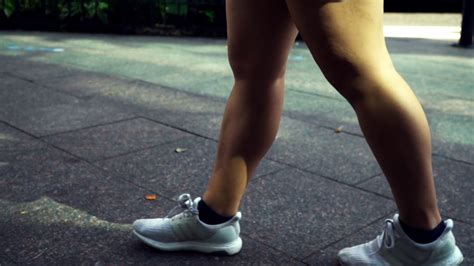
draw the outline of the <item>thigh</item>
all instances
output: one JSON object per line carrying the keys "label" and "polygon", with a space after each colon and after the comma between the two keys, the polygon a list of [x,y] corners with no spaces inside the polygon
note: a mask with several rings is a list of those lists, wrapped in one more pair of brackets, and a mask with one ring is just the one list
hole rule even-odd
{"label": "thigh", "polygon": [[229,62],[236,79],[251,79],[255,80],[264,79],[266,80],[279,78],[283,76],[285,70],[287,58],[298,32],[296,27],[289,14],[286,4],[284,0],[226,0],[226,8],[228,43],[228,52]]}
{"label": "thigh", "polygon": [[351,77],[361,75],[369,76],[382,73],[393,66],[386,48],[383,32],[383,0],[345,0],[341,1],[333,0],[286,0],[291,16],[317,63],[331,83],[339,84],[343,77]]}

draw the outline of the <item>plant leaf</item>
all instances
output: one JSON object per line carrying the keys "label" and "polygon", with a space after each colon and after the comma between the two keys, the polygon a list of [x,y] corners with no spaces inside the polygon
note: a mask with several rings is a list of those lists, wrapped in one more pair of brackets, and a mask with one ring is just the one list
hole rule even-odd
{"label": "plant leaf", "polygon": [[7,0],[5,1],[5,5],[3,9],[3,10],[6,16],[9,17],[12,15],[15,10],[15,5],[14,0]]}

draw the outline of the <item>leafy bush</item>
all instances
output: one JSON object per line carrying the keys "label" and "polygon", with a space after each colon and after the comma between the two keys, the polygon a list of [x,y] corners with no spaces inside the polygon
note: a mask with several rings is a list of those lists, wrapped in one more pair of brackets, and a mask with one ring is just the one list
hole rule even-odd
{"label": "leafy bush", "polygon": [[166,34],[171,31],[180,35],[186,32],[192,35],[200,35],[206,27],[220,33],[215,35],[225,35],[225,15],[224,0],[111,0],[0,0],[0,23],[0,28],[53,29],[88,31],[109,31],[125,33],[151,33]]}
{"label": "leafy bush", "polygon": [[15,0],[2,0],[0,4],[0,10],[2,10],[5,15],[5,16],[10,17],[14,11],[15,9]]}

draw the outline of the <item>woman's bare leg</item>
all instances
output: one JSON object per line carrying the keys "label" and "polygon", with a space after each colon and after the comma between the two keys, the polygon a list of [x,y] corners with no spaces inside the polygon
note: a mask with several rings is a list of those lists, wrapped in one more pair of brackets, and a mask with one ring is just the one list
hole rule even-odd
{"label": "woman's bare leg", "polygon": [[423,109],[411,89],[394,68],[386,48],[383,33],[383,0],[350,0],[340,1],[318,0],[286,0],[292,17],[316,61],[329,81],[350,103],[356,111],[362,130],[391,187],[402,221],[416,228],[431,229],[440,223],[441,219],[438,209],[435,189],[432,173],[430,130]]}
{"label": "woman's bare leg", "polygon": [[257,166],[272,144],[277,133],[283,108],[284,90],[284,76],[287,58],[297,34],[297,30],[289,15],[285,2],[281,0],[227,0],[226,5],[228,41],[228,52],[229,62],[234,74],[235,83],[226,106],[220,132],[217,154],[213,171],[207,190],[203,196],[204,201],[216,212],[225,216],[231,216],[236,213],[245,189]]}

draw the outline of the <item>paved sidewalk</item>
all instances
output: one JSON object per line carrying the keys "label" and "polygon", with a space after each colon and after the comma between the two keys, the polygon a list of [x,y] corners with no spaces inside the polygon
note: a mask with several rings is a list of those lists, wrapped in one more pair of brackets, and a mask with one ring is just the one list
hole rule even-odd
{"label": "paved sidewalk", "polygon": [[[252,180],[241,206],[244,247],[240,254],[232,257],[212,256],[189,252],[164,253],[147,247],[131,235],[131,223],[137,218],[163,215],[176,204],[175,200],[180,193],[189,192],[194,197],[202,194],[212,168],[224,106],[232,85],[232,77],[227,62],[225,40],[209,39],[24,32],[0,32],[0,265],[21,264],[252,264],[331,265],[338,249],[371,239],[382,230],[383,220],[397,211],[381,171],[362,136],[355,116],[349,105],[326,83],[303,43],[296,43],[289,58],[284,115],[277,138]],[[388,38],[388,43],[395,65],[417,93],[427,113],[433,133],[433,163],[442,215],[454,219],[456,238],[465,256],[465,265],[474,265],[474,130],[473,51],[450,47],[451,40]],[[146,194],[157,194],[156,201],[146,201]],[[185,148],[184,152],[176,152],[176,148]]]}

